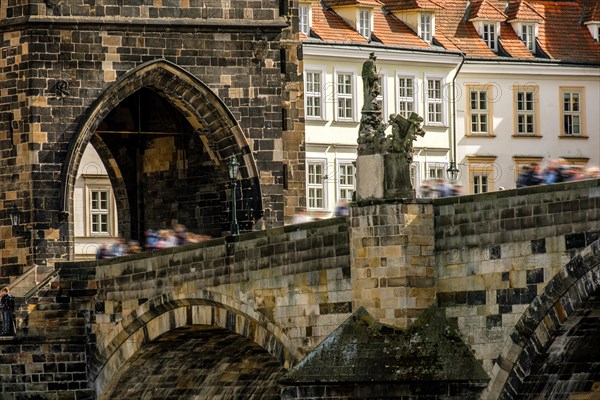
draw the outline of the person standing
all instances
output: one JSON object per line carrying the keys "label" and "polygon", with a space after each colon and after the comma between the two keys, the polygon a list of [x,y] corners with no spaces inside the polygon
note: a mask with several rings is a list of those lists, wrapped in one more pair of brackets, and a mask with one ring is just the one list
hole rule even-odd
{"label": "person standing", "polygon": [[9,292],[9,288],[5,286],[0,292],[0,308],[2,312],[3,322],[3,328],[0,334],[3,336],[13,336],[15,332],[14,325],[14,319],[15,301],[13,296]]}

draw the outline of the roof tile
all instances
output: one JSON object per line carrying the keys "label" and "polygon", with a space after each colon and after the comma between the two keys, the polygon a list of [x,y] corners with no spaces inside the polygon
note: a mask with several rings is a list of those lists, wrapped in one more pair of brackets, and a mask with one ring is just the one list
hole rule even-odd
{"label": "roof tile", "polygon": [[393,45],[429,48],[429,44],[424,41],[413,31],[391,13],[385,13],[380,9],[374,11],[374,34],[384,45]]}
{"label": "roof tile", "polygon": [[367,43],[367,39],[358,33],[331,9],[323,9],[323,7],[317,6],[312,6],[312,30],[322,41],[341,42],[350,42]]}
{"label": "roof tile", "polygon": [[507,14],[507,21],[521,20],[524,21],[539,21],[543,20],[543,17],[534,7],[524,0],[512,0],[509,4]]}
{"label": "roof tile", "polygon": [[444,8],[444,0],[381,0],[385,8],[391,11],[395,11],[416,10],[420,9],[423,10],[436,10]]}
{"label": "roof tile", "polygon": [[506,19],[506,15],[489,1],[485,0],[480,0],[472,3],[470,9],[469,20],[477,19],[494,20],[499,20],[501,21]]}

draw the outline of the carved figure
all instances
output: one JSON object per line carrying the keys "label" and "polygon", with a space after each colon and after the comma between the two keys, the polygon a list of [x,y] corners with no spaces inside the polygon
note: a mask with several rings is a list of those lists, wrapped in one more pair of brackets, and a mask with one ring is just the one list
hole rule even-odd
{"label": "carved figure", "polygon": [[369,59],[363,63],[362,71],[363,87],[364,98],[363,111],[375,110],[379,109],[376,99],[380,92],[379,75],[376,68],[376,57],[374,53],[370,53]]}
{"label": "carved figure", "polygon": [[389,122],[392,127],[392,132],[388,139],[388,151],[394,153],[400,153],[406,156],[406,159],[408,164],[412,163],[413,157],[413,142],[417,139],[417,135],[423,137],[425,133],[421,125],[424,119],[414,112],[412,112],[408,119],[398,114],[392,114],[389,118]]}
{"label": "carved figure", "polygon": [[379,75],[375,66],[376,58],[375,53],[371,53],[368,60],[364,62],[362,69],[363,88],[364,96],[364,103],[362,109],[362,115],[360,123],[358,139],[358,155],[364,155],[381,153],[385,152],[385,136],[384,132],[386,127],[382,121],[381,109],[377,101],[380,92]]}

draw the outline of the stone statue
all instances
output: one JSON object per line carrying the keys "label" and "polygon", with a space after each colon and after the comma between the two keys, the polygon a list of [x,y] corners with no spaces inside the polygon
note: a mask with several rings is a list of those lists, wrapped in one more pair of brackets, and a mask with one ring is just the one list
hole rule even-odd
{"label": "stone statue", "polygon": [[378,198],[392,199],[405,198],[415,198],[415,194],[410,178],[410,167],[413,160],[413,142],[425,133],[421,126],[423,119],[414,112],[407,118],[397,114],[390,115],[389,125],[392,127],[390,135],[386,135],[387,125],[383,123],[382,111],[377,99],[380,93],[380,78],[375,64],[376,60],[375,54],[371,53],[368,60],[363,63],[362,72],[364,99],[357,143],[357,187],[356,194],[358,200]]}
{"label": "stone statue", "polygon": [[385,198],[414,198],[415,196],[410,177],[410,169],[413,159],[413,142],[420,136],[424,136],[425,132],[421,126],[423,118],[413,112],[408,119],[398,114],[390,115],[389,122],[392,128],[392,132],[386,139],[386,146],[388,153],[385,157],[385,190],[384,194]]}
{"label": "stone statue", "polygon": [[392,153],[399,153],[404,154],[409,165],[413,160],[413,142],[417,139],[417,135],[423,137],[425,133],[421,125],[424,119],[414,112],[407,119],[398,114],[392,114],[389,118],[389,122],[392,127],[392,134],[387,138],[388,144],[388,151]]}
{"label": "stone statue", "polygon": [[383,123],[383,119],[380,106],[376,99],[380,93],[380,85],[379,81],[380,77],[377,71],[375,63],[376,57],[374,53],[371,53],[368,60],[363,63],[362,72],[364,103],[361,111],[362,115],[359,128],[358,147],[358,153],[366,155],[369,154],[381,154],[384,150],[385,140],[385,136],[384,132],[386,127]]}
{"label": "stone statue", "polygon": [[376,61],[376,57],[374,53],[370,53],[369,59],[364,63],[362,69],[363,91],[364,96],[363,111],[378,110],[380,109],[379,105],[376,100],[380,93],[379,75],[377,71],[375,63]]}

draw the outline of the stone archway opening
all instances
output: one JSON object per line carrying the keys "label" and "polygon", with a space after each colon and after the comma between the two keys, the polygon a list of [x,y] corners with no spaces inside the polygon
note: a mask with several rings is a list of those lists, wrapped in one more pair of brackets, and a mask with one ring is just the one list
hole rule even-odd
{"label": "stone archway opening", "polygon": [[219,327],[199,325],[178,328],[165,333],[153,341],[148,343],[126,362],[113,379],[101,398],[115,400],[145,399],[149,400],[180,399],[246,399],[251,398],[278,399],[280,390],[277,382],[286,370],[278,360],[257,344],[242,336]]}
{"label": "stone archway opening", "polygon": [[[116,206],[116,235],[142,242],[147,229],[164,229],[180,223],[195,233],[217,237],[228,231],[231,218],[231,184],[227,171],[227,163],[233,156],[240,163],[240,170],[236,196],[237,220],[242,231],[252,230],[255,224],[262,216],[262,199],[258,170],[246,138],[235,118],[219,98],[207,87],[188,72],[165,60],[153,60],[127,73],[103,93],[87,112],[70,144],[66,162],[63,167],[62,194],[63,209],[69,217],[71,238],[77,239],[77,211],[90,205],[75,204],[74,190],[77,184],[74,171],[79,170],[86,147],[92,145],[98,154],[110,180]],[[92,216],[85,215],[80,223],[93,225]],[[111,236],[102,231],[99,236]]]}

